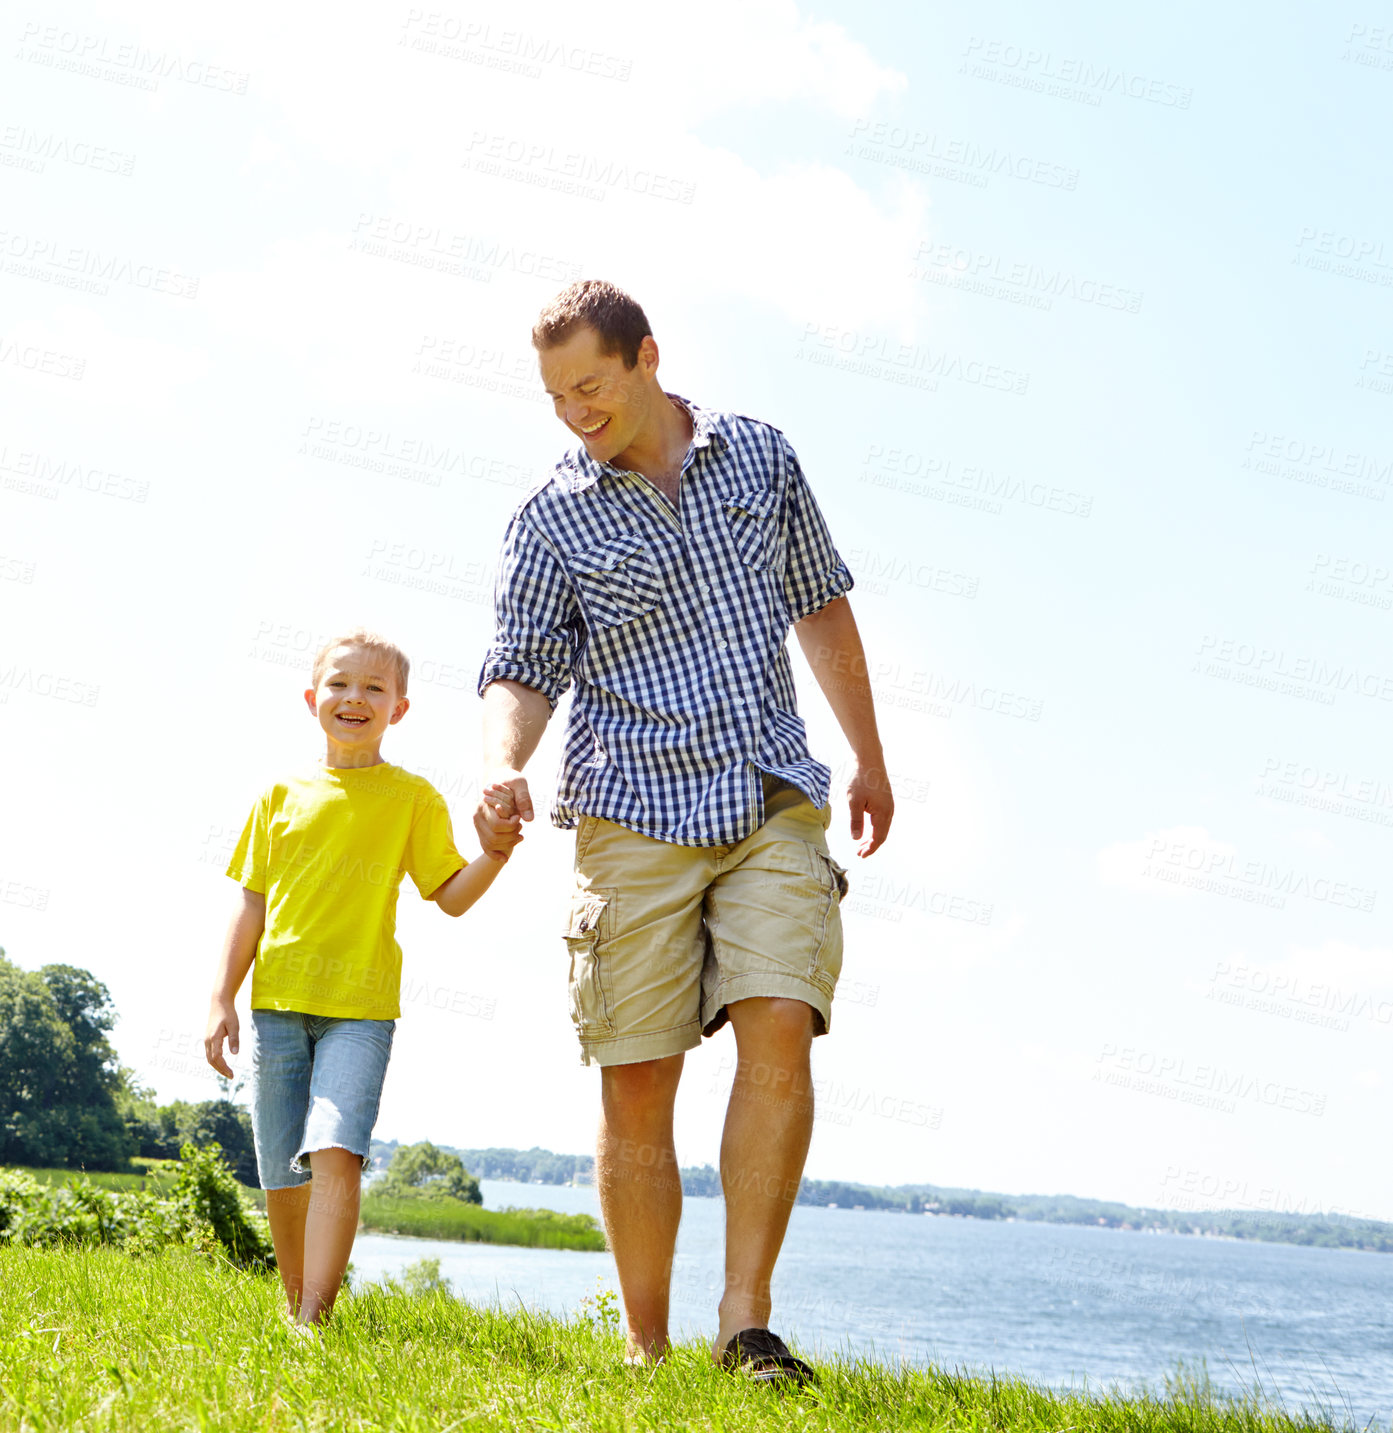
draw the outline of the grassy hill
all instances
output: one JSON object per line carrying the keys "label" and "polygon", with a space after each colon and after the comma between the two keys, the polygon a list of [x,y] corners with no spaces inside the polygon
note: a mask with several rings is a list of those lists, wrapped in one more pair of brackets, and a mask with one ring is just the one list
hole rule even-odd
{"label": "grassy hill", "polygon": [[0,1248],[0,1428],[36,1433],[99,1429],[111,1433],[244,1433],[247,1429],[430,1433],[452,1430],[727,1430],[731,1433],[910,1433],[1059,1433],[1303,1433],[1328,1426],[1257,1403],[1231,1404],[1215,1398],[1203,1381],[1181,1380],[1150,1397],[1055,1395],[1006,1377],[855,1362],[821,1363],[819,1391],[782,1397],[717,1370],[701,1345],[681,1347],[658,1370],[625,1368],[611,1299],[593,1301],[590,1317],[568,1320],[472,1307],[451,1297],[427,1277],[343,1297],[323,1337],[293,1333],[281,1316],[278,1282],[178,1248],[138,1259],[108,1248],[68,1251]]}

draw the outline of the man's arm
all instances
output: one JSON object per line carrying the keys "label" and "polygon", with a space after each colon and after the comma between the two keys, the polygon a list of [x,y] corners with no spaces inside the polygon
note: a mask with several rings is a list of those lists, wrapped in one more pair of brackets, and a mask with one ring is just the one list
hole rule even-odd
{"label": "man's arm", "polygon": [[[546,694],[508,678],[492,681],[483,693],[483,751],[486,783],[491,787],[505,788],[511,799],[512,813],[502,816],[486,790],[477,807],[474,820],[482,851],[496,863],[506,859],[513,846],[522,840],[521,823],[535,818],[527,782],[521,772],[540,742],[552,712],[552,703]],[[495,804],[503,800],[502,790],[492,796]]]}
{"label": "man's arm", "polygon": [[265,926],[266,896],[243,886],[239,904],[229,925],[216,977],[205,1038],[205,1052],[208,1063],[229,1079],[234,1075],[222,1052],[223,1039],[227,1039],[229,1052],[235,1056],[239,1050],[239,1022],[235,1007],[235,998],[253,961]]}
{"label": "man's arm", "polygon": [[803,652],[852,750],[855,766],[848,788],[852,838],[861,841],[864,817],[870,819],[870,834],[857,851],[863,858],[875,852],[886,840],[895,809],[875,716],[873,699],[863,647],[849,601],[841,596],[797,622],[794,628]]}

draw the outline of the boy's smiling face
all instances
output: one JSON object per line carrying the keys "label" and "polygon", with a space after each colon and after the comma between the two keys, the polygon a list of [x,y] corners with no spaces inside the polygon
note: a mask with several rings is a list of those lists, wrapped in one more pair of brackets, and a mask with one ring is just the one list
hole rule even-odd
{"label": "boy's smiling face", "polygon": [[378,752],[387,727],[399,721],[409,707],[409,699],[398,693],[395,666],[378,650],[355,644],[344,644],[330,652],[319,685],[304,692],[309,711],[316,716],[328,740],[328,765],[333,766],[375,765],[380,759]]}

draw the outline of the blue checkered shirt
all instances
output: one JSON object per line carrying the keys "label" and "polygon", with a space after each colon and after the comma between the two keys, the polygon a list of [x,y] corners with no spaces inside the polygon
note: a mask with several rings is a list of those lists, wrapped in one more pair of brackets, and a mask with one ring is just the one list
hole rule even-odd
{"label": "blue checkered shirt", "polygon": [[543,693],[554,707],[574,679],[552,821],[573,828],[582,813],[604,818],[656,839],[689,846],[733,845],[763,823],[762,771],[798,787],[819,807],[827,802],[830,771],[809,754],[785,644],[790,626],[849,590],[854,580],[837,552],[791,446],[776,428],[738,415],[707,411],[669,394],[688,410],[695,434],[684,462],[676,508],[641,476],[593,459],[581,449],[568,454],[514,513],[504,539],[495,592],[496,632],[480,673],[479,692],[496,679],[511,679]]}

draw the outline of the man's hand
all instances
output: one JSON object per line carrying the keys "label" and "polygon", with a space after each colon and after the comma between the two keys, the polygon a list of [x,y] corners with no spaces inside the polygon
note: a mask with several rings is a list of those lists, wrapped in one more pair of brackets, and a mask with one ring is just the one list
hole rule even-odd
{"label": "man's hand", "polygon": [[[887,774],[882,766],[857,765],[848,785],[848,800],[850,811],[850,832],[853,839],[859,843],[858,856],[864,858],[874,853],[887,839],[894,812],[894,800]],[[865,818],[869,818],[870,832],[867,839],[862,840]]]}
{"label": "man's hand", "polygon": [[215,996],[210,1007],[209,1021],[205,1038],[205,1052],[208,1063],[226,1078],[233,1078],[234,1073],[224,1056],[222,1046],[226,1037],[229,1052],[235,1056],[239,1050],[239,1022],[233,1001],[223,1001]]}
{"label": "man's hand", "polygon": [[523,840],[521,822],[535,819],[526,778],[516,771],[497,773],[493,781],[486,786],[475,813],[474,821],[482,852],[496,861],[506,861],[513,848]]}

